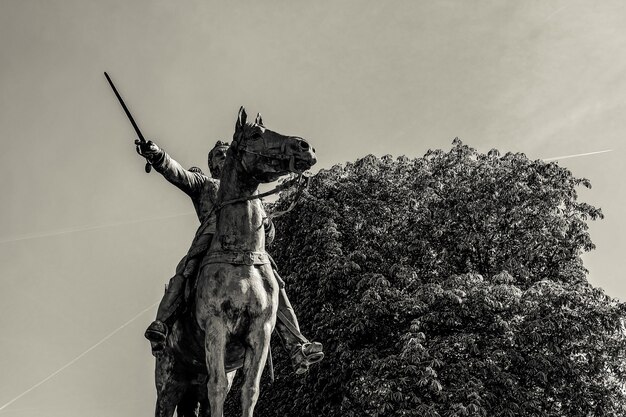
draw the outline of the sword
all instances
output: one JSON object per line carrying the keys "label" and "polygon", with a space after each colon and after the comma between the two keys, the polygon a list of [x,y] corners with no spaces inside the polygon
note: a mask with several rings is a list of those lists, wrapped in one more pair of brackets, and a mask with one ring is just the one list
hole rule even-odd
{"label": "sword", "polygon": [[[140,141],[145,143],[146,141],[135,121],[120,95],[117,90],[108,74],[105,71],[104,74],[111,87],[117,98],[133,127]],[[147,162],[144,169],[146,173],[150,173],[151,169],[151,166],[149,162]]]}

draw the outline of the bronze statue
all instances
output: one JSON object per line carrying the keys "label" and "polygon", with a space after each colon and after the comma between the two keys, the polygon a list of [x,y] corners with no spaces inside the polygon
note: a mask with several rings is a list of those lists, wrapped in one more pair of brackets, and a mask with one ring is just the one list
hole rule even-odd
{"label": "bronze statue", "polygon": [[[259,116],[253,125],[246,123],[246,112],[241,108],[232,145],[221,142],[209,153],[209,166],[213,179],[203,175],[199,169],[186,170],[152,142],[136,141],[137,149],[159,173],[191,197],[201,223],[188,254],[179,264],[159,308],[157,318],[146,331],[146,337],[150,339],[157,359],[157,416],[171,416],[185,394],[195,398],[202,404],[207,397],[196,387],[206,379],[212,416],[220,416],[224,399],[236,369],[243,366],[246,378],[242,392],[243,416],[251,416],[258,396],[258,385],[269,347],[269,337],[274,327],[278,310],[279,321],[276,325],[286,348],[291,354],[297,373],[306,372],[309,365],[323,359],[322,344],[310,342],[301,335],[296,317],[284,290],[282,282],[265,250],[265,229],[272,229],[260,201],[254,196],[260,182],[271,182],[290,172],[302,172],[315,163],[313,150],[304,139],[284,136],[266,129]],[[224,172],[220,181],[216,180],[222,168]],[[185,304],[185,294],[192,300]]]}

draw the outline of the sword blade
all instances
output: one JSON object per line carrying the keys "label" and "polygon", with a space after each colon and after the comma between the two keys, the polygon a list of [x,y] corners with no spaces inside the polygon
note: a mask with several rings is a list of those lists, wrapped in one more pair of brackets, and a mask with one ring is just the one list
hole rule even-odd
{"label": "sword blade", "polygon": [[114,84],[108,74],[105,71],[104,74],[111,87],[123,109],[137,134],[139,139],[143,142],[145,142],[145,139],[130,112],[116,88]]}

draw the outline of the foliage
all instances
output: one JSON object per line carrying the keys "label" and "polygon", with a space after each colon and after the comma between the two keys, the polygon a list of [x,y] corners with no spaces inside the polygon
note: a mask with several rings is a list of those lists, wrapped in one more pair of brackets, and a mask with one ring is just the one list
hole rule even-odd
{"label": "foliage", "polygon": [[[587,231],[587,221],[603,217],[600,210],[577,200],[576,186],[591,186],[556,164],[530,160],[520,153],[501,156],[495,149],[484,155],[456,140],[450,152],[432,151],[417,159],[367,156],[361,160],[318,172],[296,208],[276,222],[277,237],[271,249],[307,337],[324,342],[327,357],[304,377],[294,376],[288,359],[280,349],[274,349],[277,378],[272,386],[266,381],[255,413],[259,416],[442,416],[626,416],[624,319],[626,307],[589,284],[579,255],[594,248]],[[292,196],[284,192],[275,209],[285,209]],[[230,399],[231,414],[239,398]]]}

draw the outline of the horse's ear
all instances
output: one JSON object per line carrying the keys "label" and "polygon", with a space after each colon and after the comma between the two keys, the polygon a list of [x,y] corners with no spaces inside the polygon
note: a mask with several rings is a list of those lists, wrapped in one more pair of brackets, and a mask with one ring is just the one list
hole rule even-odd
{"label": "horse's ear", "polygon": [[263,126],[263,122],[262,117],[260,113],[257,113],[256,119],[255,120],[255,124],[262,126]]}
{"label": "horse's ear", "polygon": [[241,106],[239,111],[237,120],[236,125],[236,130],[238,130],[242,128],[246,125],[247,119],[247,115],[244,107],[242,106]]}

